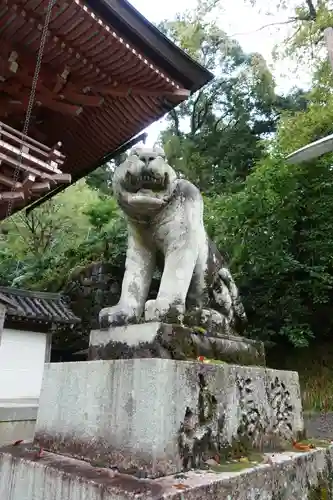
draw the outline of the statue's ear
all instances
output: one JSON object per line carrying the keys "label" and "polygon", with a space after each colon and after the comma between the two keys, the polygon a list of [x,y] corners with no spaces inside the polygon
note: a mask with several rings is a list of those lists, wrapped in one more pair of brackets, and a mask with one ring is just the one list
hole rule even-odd
{"label": "statue's ear", "polygon": [[156,145],[154,145],[153,150],[156,154],[164,159],[165,159],[166,156],[164,151],[160,146]]}
{"label": "statue's ear", "polygon": [[139,156],[139,150],[142,149],[138,146],[133,147],[130,151],[129,156]]}

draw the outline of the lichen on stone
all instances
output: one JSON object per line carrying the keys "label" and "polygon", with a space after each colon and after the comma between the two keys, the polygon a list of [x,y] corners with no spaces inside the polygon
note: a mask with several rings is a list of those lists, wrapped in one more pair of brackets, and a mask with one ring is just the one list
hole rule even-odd
{"label": "lichen on stone", "polygon": [[197,409],[186,408],[184,419],[180,427],[178,439],[178,444],[179,452],[183,462],[184,471],[193,468],[206,468],[205,464],[207,460],[218,455],[219,449],[219,429],[220,423],[217,417],[217,399],[209,390],[204,375],[199,373],[199,391]]}
{"label": "lichen on stone", "polygon": [[318,475],[318,484],[314,486],[309,486],[308,499],[306,500],[332,500],[332,488],[331,484],[333,478],[327,475],[320,473]]}

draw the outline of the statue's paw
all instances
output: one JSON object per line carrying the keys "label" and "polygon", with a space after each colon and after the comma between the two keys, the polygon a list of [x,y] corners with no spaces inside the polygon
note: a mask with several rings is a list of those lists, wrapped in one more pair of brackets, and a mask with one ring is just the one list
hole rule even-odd
{"label": "statue's paw", "polygon": [[134,309],[118,304],[112,307],[107,307],[102,309],[99,314],[99,320],[100,328],[103,329],[107,328],[111,326],[118,326],[133,322],[136,320],[136,317]]}
{"label": "statue's paw", "polygon": [[175,304],[171,302],[167,299],[159,299],[155,300],[150,300],[146,302],[145,307],[145,321],[159,321],[178,322],[182,322],[184,314],[184,306],[180,304]]}

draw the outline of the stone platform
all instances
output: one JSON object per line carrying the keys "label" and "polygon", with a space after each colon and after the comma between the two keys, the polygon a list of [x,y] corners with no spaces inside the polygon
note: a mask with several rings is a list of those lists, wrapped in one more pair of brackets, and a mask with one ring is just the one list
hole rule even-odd
{"label": "stone platform", "polygon": [[102,330],[95,330],[91,331],[88,360],[136,358],[159,358],[181,360],[196,359],[201,356],[240,365],[248,365],[265,366],[265,350],[262,342],[248,339],[238,336],[226,335],[216,332],[209,332],[203,328],[187,327],[177,324],[169,324],[157,322],[148,322],[135,325],[120,326]]}
{"label": "stone platform", "polygon": [[231,500],[329,500],[333,498],[333,447],[317,449],[306,453],[288,452],[265,456],[264,463],[250,467],[238,472],[222,471],[191,471],[184,474],[151,480],[141,479],[112,470],[98,467],[85,462],[47,452],[43,452],[40,458],[36,458],[36,453],[23,446],[0,449],[0,498],[4,500],[164,500],[216,500],[220,499]]}
{"label": "stone platform", "polygon": [[298,437],[303,431],[303,420],[298,376],[297,372],[288,372],[255,367],[246,367],[224,364],[220,365],[152,358],[154,359],[137,359],[46,364],[35,435],[35,444],[55,453],[68,454],[75,458],[96,461],[110,467],[116,466],[119,470],[129,472],[140,471],[151,478],[175,473],[192,468],[199,468],[204,461],[222,451],[227,454],[237,447],[245,447],[256,449],[278,449],[282,441]]}

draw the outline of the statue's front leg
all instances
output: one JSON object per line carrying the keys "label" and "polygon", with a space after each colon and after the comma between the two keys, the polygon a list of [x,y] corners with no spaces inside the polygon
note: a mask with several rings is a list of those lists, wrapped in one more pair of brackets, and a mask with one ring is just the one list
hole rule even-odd
{"label": "statue's front leg", "polygon": [[146,321],[163,320],[169,313],[177,315],[180,320],[184,314],[186,299],[196,263],[198,258],[198,244],[195,238],[185,238],[179,242],[169,251],[165,257],[164,269],[157,298],[158,299],[148,301],[145,306],[145,317]]}
{"label": "statue's front leg", "polygon": [[148,295],[155,264],[155,253],[153,249],[143,244],[142,239],[133,231],[129,231],[127,252],[126,256],[125,271],[122,284],[121,296],[119,302],[115,306],[103,308],[99,314],[100,327],[103,328],[130,323],[137,322],[143,313],[144,305]]}

